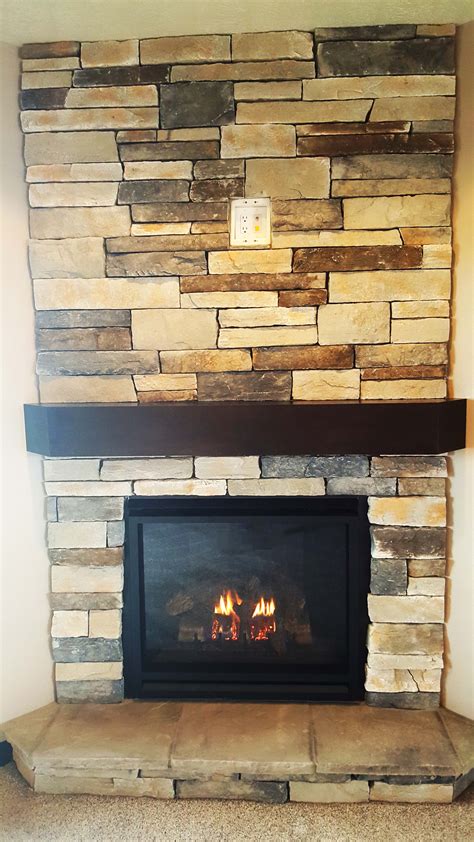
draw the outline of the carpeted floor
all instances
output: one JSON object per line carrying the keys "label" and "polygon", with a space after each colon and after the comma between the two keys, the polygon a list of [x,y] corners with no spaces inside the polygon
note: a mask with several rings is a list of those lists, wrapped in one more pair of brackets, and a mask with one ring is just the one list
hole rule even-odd
{"label": "carpeted floor", "polygon": [[297,804],[274,806],[239,802],[189,801],[166,802],[146,799],[45,795],[34,794],[19,775],[11,762],[0,771],[0,840],[5,841],[30,840],[34,842],[170,842],[290,842],[410,842],[472,842],[474,838],[474,786],[452,805],[315,805]]}

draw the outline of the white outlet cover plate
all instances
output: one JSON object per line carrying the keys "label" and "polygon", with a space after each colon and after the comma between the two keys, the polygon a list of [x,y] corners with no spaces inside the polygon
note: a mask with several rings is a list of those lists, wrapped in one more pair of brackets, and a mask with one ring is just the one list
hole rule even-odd
{"label": "white outlet cover plate", "polygon": [[269,246],[271,245],[271,198],[239,198],[230,200],[230,246],[243,248]]}

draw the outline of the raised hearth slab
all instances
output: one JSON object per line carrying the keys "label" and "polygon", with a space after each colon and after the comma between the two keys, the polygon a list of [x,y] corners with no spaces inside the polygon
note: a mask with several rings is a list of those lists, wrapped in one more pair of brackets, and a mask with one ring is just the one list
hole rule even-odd
{"label": "raised hearth slab", "polygon": [[372,455],[387,454],[434,454],[452,451],[465,447],[466,400],[413,401],[292,403],[190,402],[143,404],[25,405],[25,416],[27,450],[51,457],[80,457],[188,455],[198,456],[289,455],[312,453],[335,455],[353,453]]}
{"label": "raised hearth slab", "polygon": [[4,737],[11,743],[17,768],[36,792],[145,796],[160,798],[224,798],[282,803],[288,801],[326,802],[382,801],[451,803],[473,780],[474,754],[474,723],[446,710],[420,711],[373,708],[362,705],[345,706],[233,703],[126,702],[116,705],[82,704],[52,704],[3,725]]}

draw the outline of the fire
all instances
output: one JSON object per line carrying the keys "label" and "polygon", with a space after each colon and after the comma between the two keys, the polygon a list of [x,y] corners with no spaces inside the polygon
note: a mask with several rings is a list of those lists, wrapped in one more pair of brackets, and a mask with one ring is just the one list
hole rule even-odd
{"label": "fire", "polygon": [[276,605],[273,597],[266,601],[262,595],[255,607],[252,616],[252,620],[250,626],[250,640],[268,640],[271,634],[276,633],[276,623],[275,616]]}
{"label": "fire", "polygon": [[268,617],[274,615],[275,611],[275,603],[273,597],[268,601],[266,603],[262,596],[259,601],[256,605],[253,613],[252,618],[259,616],[264,616]]}
{"label": "fire", "polygon": [[238,606],[242,605],[242,600],[236,591],[227,590],[225,594],[221,594],[219,601],[214,607],[214,612],[215,616],[213,621],[211,635],[213,641],[222,635],[222,639],[234,640],[238,640],[240,631],[240,618],[234,609],[234,605]]}

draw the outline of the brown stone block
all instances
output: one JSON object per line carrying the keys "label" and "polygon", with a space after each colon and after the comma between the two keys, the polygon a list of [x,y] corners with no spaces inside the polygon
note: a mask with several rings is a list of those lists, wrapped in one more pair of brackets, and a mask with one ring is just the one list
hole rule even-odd
{"label": "brown stone block", "polygon": [[193,390],[166,390],[141,392],[137,391],[138,402],[140,403],[147,404],[161,402],[188,401],[192,401],[196,399],[196,392]]}
{"label": "brown stone block", "polygon": [[156,84],[167,81],[169,77],[169,65],[157,65],[153,66],[131,66],[87,68],[74,71],[73,82],[74,87],[94,87],[131,85],[152,84]]}
{"label": "brown stone block", "polygon": [[52,565],[105,567],[110,566],[120,566],[123,562],[123,547],[116,548],[56,549],[49,549],[47,554]]}
{"label": "brown stone block", "polygon": [[208,373],[198,373],[198,396],[200,400],[210,400],[289,401],[291,394],[291,373],[270,371],[268,372]]}
{"label": "brown stone block", "polygon": [[176,794],[178,799],[207,799],[238,800],[282,804],[288,800],[288,783],[271,781],[265,782],[254,780],[250,781],[236,780],[178,780]]}
{"label": "brown stone block", "polygon": [[142,143],[146,142],[150,143],[156,141],[157,137],[157,131],[152,129],[145,130],[125,130],[117,132],[117,143]]}
{"label": "brown stone block", "polygon": [[190,197],[192,201],[205,202],[209,201],[218,202],[226,201],[231,198],[244,196],[244,180],[237,178],[214,178],[214,179],[194,181],[191,186]]}
{"label": "brown stone block", "polygon": [[119,184],[118,200],[118,204],[146,203],[159,202],[187,202],[189,197],[189,182],[185,180],[163,180],[156,179],[152,180],[131,181]]}
{"label": "brown stone block", "polygon": [[194,178],[199,180],[204,179],[239,179],[244,177],[244,161],[237,159],[219,160],[209,160],[197,161],[194,166]]}
{"label": "brown stone block", "polygon": [[324,199],[306,200],[278,200],[273,202],[272,213],[273,231],[329,229],[342,228],[342,214],[340,201],[335,199]]}
{"label": "brown stone block", "polygon": [[205,253],[197,251],[189,252],[165,252],[111,255],[107,259],[107,273],[109,277],[146,277],[168,275],[183,275],[199,273],[206,274],[207,266]]}
{"label": "brown stone block", "polygon": [[41,329],[36,331],[36,343],[38,351],[97,350],[126,350],[131,349],[131,336],[128,328],[91,328],[77,329],[62,328],[58,329]]}
{"label": "brown stone block", "polygon": [[451,243],[452,235],[451,227],[439,227],[417,228],[401,228],[400,231],[404,243],[412,245],[437,244],[447,244]]}
{"label": "brown stone block", "polygon": [[151,161],[213,159],[219,158],[219,144],[215,141],[159,141],[155,143],[124,144],[119,147],[121,161]]}
{"label": "brown stone block", "polygon": [[367,122],[327,123],[329,122],[296,125],[297,137],[342,135],[389,134],[402,133],[410,131],[410,122],[398,121],[374,123]]}
{"label": "brown stone block", "polygon": [[414,477],[412,478],[400,478],[398,481],[398,492],[400,496],[421,495],[427,495],[440,497],[444,497],[446,492],[446,478],[434,478]]}
{"label": "brown stone block", "polygon": [[183,373],[205,371],[220,371],[225,372],[249,370],[253,367],[250,352],[246,350],[219,350],[174,351],[163,351],[160,355],[161,369],[163,373]]}
{"label": "brown stone block", "polygon": [[446,532],[444,528],[389,526],[376,526],[371,528],[372,540],[372,548],[373,556],[377,558],[444,558],[446,554]]}
{"label": "brown stone block", "polygon": [[395,346],[391,344],[371,345],[356,348],[356,366],[361,368],[376,366],[384,367],[393,366],[436,365],[446,365],[448,361],[447,346],[443,343],[428,343],[424,344],[401,344]]}
{"label": "brown stone block", "polygon": [[421,578],[430,577],[444,577],[446,572],[446,564],[445,559],[410,559],[408,562],[408,573],[409,577]]}
{"label": "brown stone block", "polygon": [[261,370],[328,369],[349,369],[353,363],[353,348],[347,344],[340,346],[325,346],[259,348],[255,348],[252,353],[254,369]]}
{"label": "brown stone block", "polygon": [[56,41],[58,42],[24,44],[20,47],[19,54],[21,59],[33,59],[54,58],[74,56],[78,56],[80,49],[80,42],[76,41]]}
{"label": "brown stone block", "polygon": [[325,288],[326,276],[322,273],[234,273],[236,274],[192,275],[181,279],[181,293],[204,292],[237,291],[279,290],[298,289],[308,290]]}
{"label": "brown stone block", "polygon": [[291,307],[312,306],[327,303],[327,290],[323,289],[318,289],[316,290],[307,290],[285,291],[280,292],[278,301],[280,307]]}
{"label": "brown stone block", "polygon": [[243,62],[180,65],[176,65],[172,68],[171,81],[210,80],[229,80],[242,81],[265,80],[279,80],[313,78],[315,74],[315,66],[314,61],[284,60]]}
{"label": "brown stone block", "polygon": [[359,154],[382,153],[439,153],[452,152],[454,148],[453,136],[445,133],[421,134],[368,134],[352,134],[303,137],[299,137],[297,143],[297,155],[313,156],[339,156]]}
{"label": "brown stone block", "polygon": [[384,456],[382,457],[373,457],[371,464],[371,475],[382,477],[447,477],[447,471],[446,456]]}
{"label": "brown stone block", "polygon": [[403,269],[421,266],[422,256],[422,249],[418,247],[390,246],[382,246],[356,247],[320,247],[295,249],[293,266],[294,272],[305,271],[361,270],[402,268]]}
{"label": "brown stone block", "polygon": [[193,202],[179,203],[161,203],[156,203],[140,205],[132,205],[131,210],[133,222],[176,222],[189,221],[193,222],[198,221],[220,221],[227,222],[228,208],[227,203],[223,202],[216,203],[212,202],[202,203]]}
{"label": "brown stone block", "polygon": [[411,366],[399,367],[396,366],[392,367],[370,368],[361,369],[361,380],[389,380],[410,379],[443,378],[446,376],[446,367],[442,366]]}
{"label": "brown stone block", "polygon": [[181,235],[164,235],[155,236],[151,235],[106,239],[106,246],[108,253],[117,254],[175,251],[191,251],[196,250],[201,251],[224,248],[228,247],[229,238],[227,234]]}

